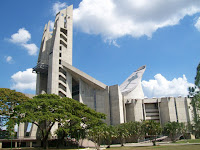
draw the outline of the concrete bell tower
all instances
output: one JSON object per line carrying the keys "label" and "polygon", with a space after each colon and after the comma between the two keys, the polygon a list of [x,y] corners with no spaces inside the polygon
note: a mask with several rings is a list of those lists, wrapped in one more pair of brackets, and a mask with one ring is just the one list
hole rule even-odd
{"label": "concrete bell tower", "polygon": [[67,72],[63,71],[63,66],[62,68],[61,62],[64,61],[71,65],[72,65],[72,42],[73,36],[72,38],[73,32],[73,4],[65,9],[62,10],[56,14],[56,16],[53,30],[51,33],[50,28],[50,22],[46,25],[45,26],[42,39],[39,56],[38,59],[37,66],[32,69],[37,73],[36,94],[40,94],[44,93],[53,94],[53,93],[61,96],[64,97],[64,96],[71,97],[70,90],[71,90],[71,86],[70,84],[72,79],[70,75],[68,76],[67,77]]}

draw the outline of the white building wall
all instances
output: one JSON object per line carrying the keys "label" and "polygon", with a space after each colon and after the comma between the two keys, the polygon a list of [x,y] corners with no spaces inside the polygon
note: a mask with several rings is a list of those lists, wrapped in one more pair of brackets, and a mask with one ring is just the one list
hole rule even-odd
{"label": "white building wall", "polygon": [[126,95],[125,93],[124,97],[125,101],[127,99],[144,99],[144,94],[142,89],[141,82],[139,82],[136,88],[132,91]]}
{"label": "white building wall", "polygon": [[178,118],[178,122],[188,122],[187,116],[188,116],[187,112],[186,108],[187,110],[187,106],[185,105],[186,103],[185,102],[185,98],[181,97],[177,97],[179,98],[175,98],[176,102],[177,112]]}
{"label": "white building wall", "polygon": [[90,84],[88,84],[82,80],[80,78],[79,80],[79,100],[80,102],[85,104],[89,107],[99,112],[106,114],[106,118],[105,122],[108,124],[110,124],[110,112],[109,101],[109,97],[108,88],[106,89],[100,89],[96,88]]}
{"label": "white building wall", "polygon": [[168,99],[166,96],[165,98],[161,98],[161,101],[159,107],[160,105],[160,110],[159,108],[160,114],[160,120],[162,125],[163,125],[169,121],[170,121],[170,114],[169,116],[170,111],[169,113]]}
{"label": "white building wall", "polygon": [[124,123],[124,119],[123,104],[122,96],[118,85],[114,85],[109,87],[110,104],[111,120],[111,124],[114,125],[121,124],[119,123]]}

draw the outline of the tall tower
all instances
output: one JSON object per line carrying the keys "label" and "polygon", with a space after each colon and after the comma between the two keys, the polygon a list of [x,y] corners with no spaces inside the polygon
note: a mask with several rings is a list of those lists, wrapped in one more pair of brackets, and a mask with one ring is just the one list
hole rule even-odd
{"label": "tall tower", "polygon": [[71,77],[66,75],[68,74],[63,70],[61,63],[62,61],[66,62],[71,65],[72,65],[72,46],[73,24],[73,7],[72,5],[67,8],[62,10],[56,14],[56,16],[53,30],[51,33],[50,28],[50,22],[46,25],[45,26],[42,39],[39,56],[38,59],[37,66],[32,69],[37,73],[36,94],[46,93],[51,94],[53,93],[62,96],[66,96],[71,97],[71,95],[67,95],[67,89],[70,90],[69,86],[66,84],[69,83],[69,85],[72,81]]}

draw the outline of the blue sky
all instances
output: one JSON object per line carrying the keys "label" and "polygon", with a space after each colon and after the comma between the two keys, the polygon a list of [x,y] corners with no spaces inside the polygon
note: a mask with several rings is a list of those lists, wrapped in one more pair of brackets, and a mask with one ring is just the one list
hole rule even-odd
{"label": "blue sky", "polygon": [[200,61],[200,0],[195,0],[191,1],[185,0],[176,0],[176,3],[172,0],[162,2],[158,0],[135,0],[131,1],[125,0],[64,0],[57,1],[51,0],[22,0],[18,1],[8,0],[3,0],[0,6],[1,21],[0,28],[0,65],[1,71],[0,88],[11,88],[26,93],[35,93],[35,75],[31,74],[31,69],[36,65],[43,31],[45,24],[50,20],[54,23],[55,12],[72,4],[74,8],[73,54],[73,65],[83,71],[100,81],[108,85],[121,84],[134,70],[145,64],[147,68],[143,76],[142,83],[145,96],[152,97],[187,95],[187,87],[193,85],[197,66]]}

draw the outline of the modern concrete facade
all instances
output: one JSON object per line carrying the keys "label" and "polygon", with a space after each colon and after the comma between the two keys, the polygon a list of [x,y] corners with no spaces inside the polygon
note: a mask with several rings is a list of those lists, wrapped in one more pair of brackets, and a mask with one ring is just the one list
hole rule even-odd
{"label": "modern concrete facade", "polygon": [[166,97],[164,98],[142,99],[131,99],[127,100],[125,105],[126,109],[126,118],[127,122],[130,121],[152,120],[154,120],[161,123],[161,125],[164,125],[165,123],[174,121],[177,122],[184,122],[182,123],[192,122],[193,119],[192,114],[192,108],[190,104],[191,99],[186,97],[176,97],[178,98],[172,97]]}
{"label": "modern concrete facade", "polygon": [[[54,93],[62,97],[69,97],[87,105],[98,112],[106,113],[107,117],[105,121],[108,124],[115,125],[126,122],[131,121],[151,120],[155,120],[159,122],[163,125],[168,121],[187,122],[192,121],[192,117],[190,103],[190,98],[180,97],[176,98],[172,97],[149,99],[144,99],[144,95],[141,84],[142,76],[147,66],[142,66],[137,70],[120,85],[108,86],[76,68],[72,66],[72,56],[73,10],[73,6],[69,6],[69,7],[59,12],[56,16],[54,27],[52,33],[50,30],[50,23],[45,25],[37,65],[33,69],[37,74],[36,95],[46,93],[50,94]],[[18,138],[25,138],[25,134],[27,125],[22,123],[19,127]],[[32,126],[30,133],[26,138],[36,138],[37,134],[37,127],[33,125]],[[59,127],[56,123],[52,130],[52,138],[56,138],[53,132]]]}

